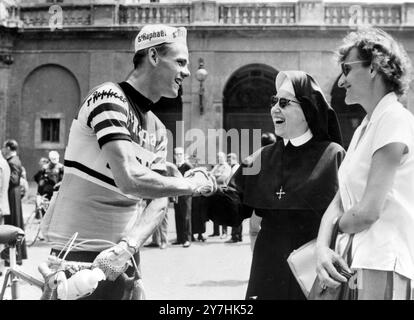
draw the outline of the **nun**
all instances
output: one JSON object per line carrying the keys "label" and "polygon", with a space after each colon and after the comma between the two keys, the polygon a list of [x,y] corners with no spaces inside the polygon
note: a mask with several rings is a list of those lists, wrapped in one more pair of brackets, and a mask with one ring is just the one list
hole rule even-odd
{"label": "nun", "polygon": [[[273,121],[277,138],[276,143],[263,147],[245,160],[233,176],[228,186],[220,188],[215,194],[209,197],[209,218],[220,224],[237,226],[246,218],[250,217],[253,211],[262,218],[261,227],[254,248],[246,299],[284,300],[291,299],[306,299],[289,268],[287,258],[291,252],[317,236],[321,218],[338,189],[337,172],[345,155],[338,121],[334,111],[327,102],[320,87],[313,77],[303,71],[280,71],[276,78],[276,95],[271,98],[270,114]],[[260,164],[259,174],[253,174],[247,169]]]}

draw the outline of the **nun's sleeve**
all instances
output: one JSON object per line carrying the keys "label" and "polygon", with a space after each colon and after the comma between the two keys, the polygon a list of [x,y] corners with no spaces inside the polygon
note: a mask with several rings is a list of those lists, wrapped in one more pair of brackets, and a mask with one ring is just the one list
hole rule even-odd
{"label": "nun's sleeve", "polygon": [[224,225],[233,227],[237,227],[242,223],[244,219],[251,217],[253,209],[243,204],[243,191],[247,176],[242,175],[242,171],[243,166],[242,164],[232,177],[228,185],[223,187],[219,187],[216,193],[206,199],[208,210],[208,218],[219,225]]}

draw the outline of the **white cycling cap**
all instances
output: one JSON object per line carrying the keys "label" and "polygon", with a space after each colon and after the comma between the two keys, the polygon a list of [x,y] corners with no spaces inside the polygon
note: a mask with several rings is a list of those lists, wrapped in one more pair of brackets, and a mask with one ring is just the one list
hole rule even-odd
{"label": "white cycling cap", "polygon": [[186,44],[186,40],[187,32],[186,28],[182,27],[172,27],[165,25],[157,24],[159,25],[147,25],[142,28],[138,34],[135,39],[135,52],[144,49],[165,43],[182,42]]}

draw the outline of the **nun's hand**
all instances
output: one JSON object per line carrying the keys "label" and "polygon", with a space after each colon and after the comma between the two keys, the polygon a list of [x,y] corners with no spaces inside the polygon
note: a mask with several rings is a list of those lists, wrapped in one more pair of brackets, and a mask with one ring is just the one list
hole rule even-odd
{"label": "nun's hand", "polygon": [[193,191],[193,196],[209,196],[215,193],[217,189],[217,184],[216,180],[206,168],[201,167],[189,170],[184,174],[184,177],[190,179],[194,186]]}

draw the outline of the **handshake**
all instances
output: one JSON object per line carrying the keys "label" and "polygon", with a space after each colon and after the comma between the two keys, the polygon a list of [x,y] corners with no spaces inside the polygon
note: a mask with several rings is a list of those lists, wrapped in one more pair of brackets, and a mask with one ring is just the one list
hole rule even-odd
{"label": "handshake", "polygon": [[193,196],[209,196],[215,193],[217,189],[217,184],[215,178],[208,172],[206,168],[200,167],[199,168],[195,168],[187,171],[184,175],[185,178],[188,178],[193,186]]}

